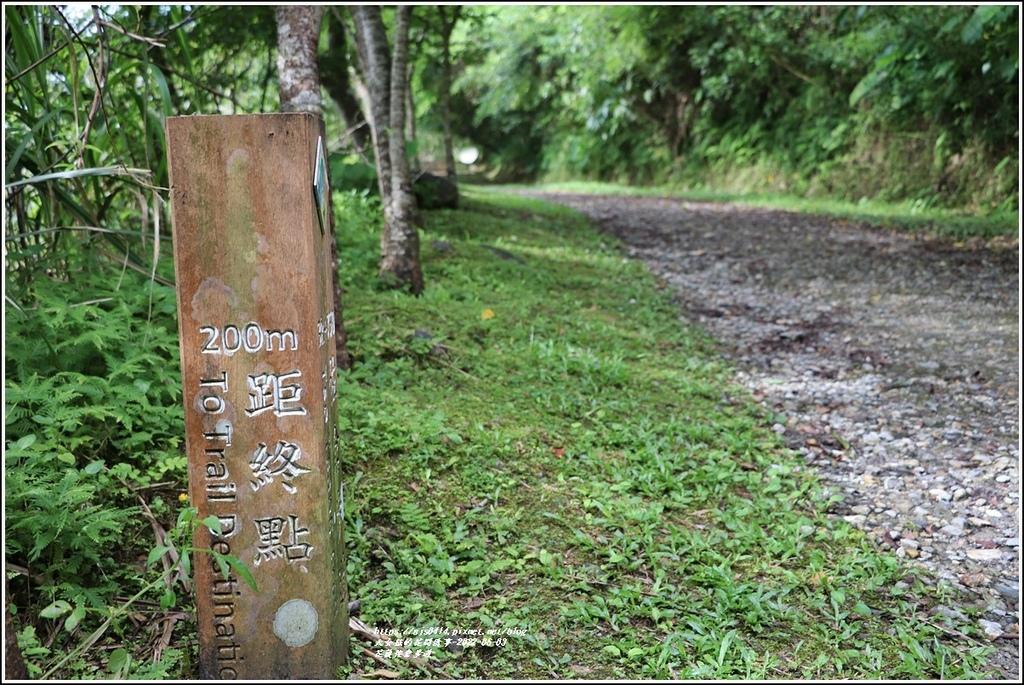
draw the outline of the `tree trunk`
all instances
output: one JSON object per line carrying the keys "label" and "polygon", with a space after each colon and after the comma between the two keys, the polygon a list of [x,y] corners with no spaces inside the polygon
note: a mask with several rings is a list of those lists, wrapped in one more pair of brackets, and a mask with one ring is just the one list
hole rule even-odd
{"label": "tree trunk", "polygon": [[452,32],[460,14],[461,6],[452,6],[450,20],[446,6],[438,6],[441,21],[442,41],[442,64],[441,87],[442,113],[446,169],[446,175],[453,183],[457,183],[457,175],[453,147],[453,142],[451,104],[451,72],[450,41]]}
{"label": "tree trunk", "polygon": [[21,651],[18,644],[17,634],[10,609],[10,601],[7,589],[7,578],[5,574],[4,588],[5,592],[4,610],[5,618],[4,679],[8,681],[13,680],[23,680],[28,679],[28,671]]}
{"label": "tree trunk", "polygon": [[351,83],[347,53],[346,29],[336,7],[331,7],[327,19],[329,27],[328,51],[319,59],[319,68],[322,84],[341,110],[354,145],[359,155],[368,163],[372,143],[369,124],[364,115]]}
{"label": "tree trunk", "polygon": [[391,76],[390,115],[391,137],[390,135],[392,221],[386,226],[382,240],[382,257],[379,274],[385,279],[393,279],[402,287],[408,286],[413,294],[419,295],[424,287],[422,271],[419,261],[418,211],[412,188],[408,159],[405,149],[405,133],[408,80],[408,69],[407,65],[409,26],[413,6],[401,5],[396,8],[396,15]]}
{"label": "tree trunk", "polygon": [[351,6],[350,10],[356,25],[357,50],[360,58],[364,80],[370,95],[372,130],[377,160],[378,178],[384,209],[384,227],[381,238],[381,257],[379,276],[386,284],[396,288],[408,288],[415,296],[422,292],[424,285],[419,256],[418,215],[409,172],[408,160],[405,154],[405,118],[409,24],[412,11],[411,6],[399,6],[396,11],[394,56],[389,55],[387,37],[379,6]]}
{"label": "tree trunk", "polygon": [[389,133],[390,129],[390,84],[391,62],[380,6],[355,5],[350,7],[356,29],[357,52],[360,60],[363,79],[369,93],[370,106],[371,132],[375,152],[378,175],[378,181],[385,217],[385,225],[389,222],[391,210],[391,167]]}
{"label": "tree trunk", "polygon": [[[275,7],[278,37],[278,49],[277,62],[281,112],[308,112],[322,117],[323,111],[320,93],[320,79],[317,58],[317,50],[323,14],[323,6],[286,5]],[[339,369],[349,368],[349,357],[347,351],[347,335],[343,318],[342,291],[339,279],[339,263],[334,228],[333,211],[327,213],[330,218],[332,273],[335,320],[336,362]],[[323,148],[326,155],[326,140]]]}
{"label": "tree trunk", "polygon": [[317,64],[317,48],[323,11],[322,6],[298,5],[275,6],[278,36],[278,50],[277,61],[281,112],[309,112],[322,116],[322,103],[320,95],[320,82]]}
{"label": "tree trunk", "polygon": [[[414,95],[412,86],[414,70],[414,64],[409,63],[406,92],[406,110],[407,132],[407,140],[415,143],[417,138]],[[413,179],[419,174],[422,168],[418,150],[418,146],[415,146],[410,162],[410,168]]]}

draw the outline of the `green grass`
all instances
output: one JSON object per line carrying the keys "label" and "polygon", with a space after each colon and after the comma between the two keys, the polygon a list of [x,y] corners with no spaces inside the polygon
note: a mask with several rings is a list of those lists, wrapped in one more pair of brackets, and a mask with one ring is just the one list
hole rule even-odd
{"label": "green grass", "polygon": [[[466,189],[463,209],[427,213],[422,249],[427,289],[420,299],[374,287],[379,225],[377,209],[355,196],[338,197],[339,232],[346,293],[345,316],[354,368],[339,379],[351,596],[362,601],[361,620],[410,642],[401,645],[355,641],[385,663],[354,648],[351,671],[364,674],[386,669],[407,678],[541,679],[976,678],[985,676],[983,638],[973,625],[944,625],[920,618],[930,604],[947,600],[934,584],[907,571],[894,557],[877,555],[858,532],[823,515],[830,498],[768,428],[771,420],[731,381],[710,340],[680,323],[669,293],[659,291],[653,278],[569,210],[521,198]],[[450,633],[480,629],[474,642]]]}
{"label": "green grass", "polygon": [[986,239],[996,237],[1019,237],[1020,212],[997,212],[982,215],[928,206],[920,201],[890,202],[867,200],[856,202],[825,198],[809,198],[779,193],[740,193],[711,190],[682,190],[669,186],[635,187],[606,183],[574,181],[530,187],[540,190],[603,194],[680,197],[696,201],[727,202],[849,219],[887,228],[895,228],[961,239],[975,237]]}

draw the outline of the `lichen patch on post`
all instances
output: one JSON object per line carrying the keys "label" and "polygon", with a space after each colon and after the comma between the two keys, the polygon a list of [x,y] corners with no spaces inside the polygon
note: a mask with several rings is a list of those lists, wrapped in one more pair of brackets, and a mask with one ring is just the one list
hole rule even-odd
{"label": "lichen patch on post", "polygon": [[294,648],[304,646],[313,640],[318,629],[318,615],[312,604],[304,600],[298,599],[291,599],[283,604],[277,611],[274,621],[274,634],[288,646]]}

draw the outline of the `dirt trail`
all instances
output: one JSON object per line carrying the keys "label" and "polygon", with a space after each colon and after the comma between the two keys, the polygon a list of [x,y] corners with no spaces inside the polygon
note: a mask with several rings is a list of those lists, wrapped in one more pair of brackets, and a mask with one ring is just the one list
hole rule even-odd
{"label": "dirt trail", "polygon": [[[734,205],[690,202],[677,199],[529,193],[579,210],[623,243],[676,293],[685,320],[709,330],[738,370],[736,378],[779,417],[774,428],[845,501],[832,512],[860,528],[881,547],[962,590],[963,605],[932,607],[934,617],[998,650],[989,663],[1015,681],[1019,672],[1019,251],[1016,241],[994,245],[964,244],[907,235],[851,222]],[[982,612],[969,618],[965,606]]]}

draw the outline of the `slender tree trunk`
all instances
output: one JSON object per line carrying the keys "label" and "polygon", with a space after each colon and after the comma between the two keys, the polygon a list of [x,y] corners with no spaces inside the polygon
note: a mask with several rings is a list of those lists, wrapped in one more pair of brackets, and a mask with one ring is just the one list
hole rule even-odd
{"label": "slender tree trunk", "polygon": [[446,6],[438,6],[441,21],[442,41],[442,65],[441,86],[442,114],[446,169],[446,175],[453,183],[457,183],[457,175],[453,147],[453,142],[451,104],[451,70],[450,41],[452,32],[460,14],[461,6],[452,6],[450,16]]}
{"label": "slender tree trunk", "polygon": [[389,56],[386,33],[379,6],[350,6],[357,32],[357,50],[360,56],[365,83],[370,95],[372,126],[381,194],[384,205],[384,227],[381,238],[381,259],[379,275],[384,282],[396,288],[407,288],[416,296],[422,292],[424,285],[419,256],[418,215],[409,172],[408,160],[405,154],[405,118],[409,24],[413,7],[407,5],[396,7],[394,54]]}
{"label": "slender tree trunk", "polygon": [[281,112],[309,112],[322,116],[322,103],[320,95],[320,82],[317,64],[317,48],[323,12],[323,6],[297,5],[285,5],[275,7],[278,37],[278,50],[277,61]]}
{"label": "slender tree trunk", "polygon": [[380,6],[355,5],[350,7],[356,28],[357,52],[360,58],[363,79],[369,94],[370,105],[371,133],[376,155],[379,188],[385,215],[385,232],[390,218],[391,204],[390,112],[390,84],[391,62]]}
{"label": "slender tree trunk", "polygon": [[[278,35],[278,50],[277,63],[281,112],[307,112],[322,117],[323,112],[320,91],[320,80],[317,57],[317,49],[324,9],[320,6],[286,5],[275,7]],[[336,364],[340,369],[349,368],[349,358],[346,345],[347,337],[343,316],[342,293],[339,278],[339,263],[334,228],[333,212],[329,212],[331,237],[332,282],[336,328]]]}
{"label": "slender tree trunk", "polygon": [[372,143],[369,123],[363,113],[351,83],[347,53],[346,29],[336,7],[331,7],[327,19],[329,26],[329,39],[328,50],[319,61],[321,82],[332,99],[338,104],[347,125],[349,134],[358,153],[368,163]]}
{"label": "slender tree trunk", "polygon": [[[415,108],[414,95],[412,86],[413,76],[415,70],[414,64],[409,63],[406,92],[406,110],[407,132],[407,141],[415,142],[417,138]],[[410,169],[414,180],[421,170],[421,164],[418,147],[414,147],[415,152],[412,155],[410,162]]]}

